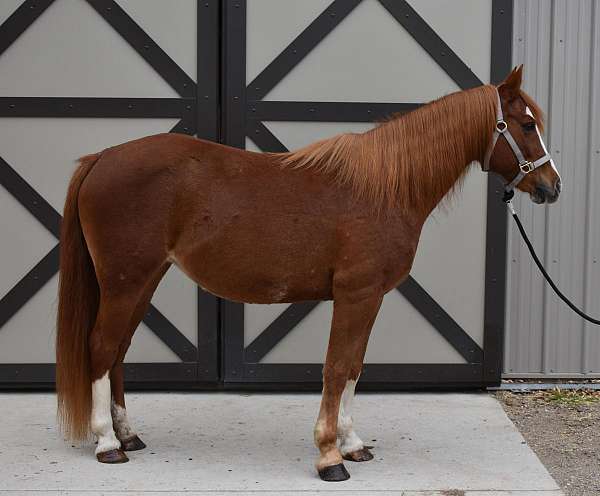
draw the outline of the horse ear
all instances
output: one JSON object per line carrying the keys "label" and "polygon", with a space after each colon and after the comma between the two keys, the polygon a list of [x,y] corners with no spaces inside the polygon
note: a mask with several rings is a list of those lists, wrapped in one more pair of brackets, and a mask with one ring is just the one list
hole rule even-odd
{"label": "horse ear", "polygon": [[499,88],[506,92],[508,97],[515,97],[519,95],[522,82],[523,66],[522,64],[513,69],[511,72],[501,84]]}

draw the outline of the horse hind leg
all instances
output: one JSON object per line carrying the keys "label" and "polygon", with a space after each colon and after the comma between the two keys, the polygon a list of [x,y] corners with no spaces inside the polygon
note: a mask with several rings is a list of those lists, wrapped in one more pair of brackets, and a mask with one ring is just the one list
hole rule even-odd
{"label": "horse hind leg", "polygon": [[131,426],[125,403],[123,361],[130,344],[134,333],[146,312],[151,300],[153,294],[158,284],[171,264],[165,264],[158,272],[157,276],[150,282],[144,293],[138,302],[132,316],[127,335],[121,344],[118,356],[116,362],[111,371],[110,376],[112,395],[111,411],[113,423],[113,427],[120,442],[122,451],[134,451],[143,449],[147,446],[139,437],[137,432]]}
{"label": "horse hind leg", "polygon": [[113,368],[110,373],[110,379],[112,395],[111,412],[113,428],[120,443],[122,451],[135,451],[143,449],[147,446],[139,437],[137,433],[130,424],[125,404],[124,391],[123,369],[122,358]]}
{"label": "horse hind leg", "polygon": [[89,337],[89,346],[92,384],[92,403],[91,426],[92,432],[96,435],[98,442],[95,452],[98,461],[105,463],[122,463],[129,460],[121,448],[121,443],[114,432],[111,408],[112,399],[110,373],[118,359],[122,343],[128,330],[133,310],[137,302],[138,295],[126,295],[116,296],[101,292],[100,303],[95,325]]}

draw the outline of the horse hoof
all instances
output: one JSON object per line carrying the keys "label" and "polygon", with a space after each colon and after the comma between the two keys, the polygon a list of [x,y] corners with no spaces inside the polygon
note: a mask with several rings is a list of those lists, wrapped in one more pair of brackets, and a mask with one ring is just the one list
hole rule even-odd
{"label": "horse hoof", "polygon": [[100,453],[96,455],[98,461],[102,463],[114,464],[121,463],[125,463],[129,461],[128,457],[125,454],[121,449],[114,449],[109,451]]}
{"label": "horse hoof", "polygon": [[334,482],[344,481],[350,478],[350,475],[342,463],[330,466],[329,466],[319,470],[319,476],[323,481]]}
{"label": "horse hoof", "polygon": [[146,448],[145,443],[136,435],[131,438],[121,441],[121,447],[123,451],[135,451],[140,450]]}
{"label": "horse hoof", "polygon": [[357,462],[363,462],[372,460],[374,457],[373,455],[367,447],[362,447],[364,448],[342,455],[345,460]]}

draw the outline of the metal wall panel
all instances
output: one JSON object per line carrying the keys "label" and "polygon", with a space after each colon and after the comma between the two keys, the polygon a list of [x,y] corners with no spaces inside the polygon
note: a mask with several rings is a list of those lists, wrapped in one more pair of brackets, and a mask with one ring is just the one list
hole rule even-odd
{"label": "metal wall panel", "polygon": [[[534,244],[547,269],[563,291],[589,314],[600,315],[600,216],[600,206],[597,199],[600,183],[598,168],[600,164],[600,62],[600,2],[596,0],[516,0],[514,10],[513,61],[525,65],[525,88],[547,113],[546,140],[562,176],[563,190],[559,203],[549,206],[534,206],[525,194],[515,201],[515,205]],[[515,226],[511,226],[509,233],[505,359],[504,372],[508,377],[564,377],[600,376],[600,335],[597,327],[587,324],[560,301],[543,281],[522,242]]]}

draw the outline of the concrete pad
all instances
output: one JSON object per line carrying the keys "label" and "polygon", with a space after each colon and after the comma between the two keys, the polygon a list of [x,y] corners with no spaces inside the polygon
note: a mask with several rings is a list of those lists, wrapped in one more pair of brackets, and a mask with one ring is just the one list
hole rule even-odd
{"label": "concrete pad", "polygon": [[65,494],[157,494],[258,494],[269,492],[284,496],[300,493],[307,495],[333,491],[350,492],[355,496],[385,494],[409,496],[560,495],[559,488],[517,431],[494,398],[485,394],[359,394],[356,401],[355,428],[366,444],[374,445],[375,460],[364,463],[345,462],[352,479],[342,483],[325,483],[319,480],[313,467],[317,452],[312,440],[313,425],[318,411],[320,396],[315,394],[137,393],[127,395],[129,416],[149,448],[128,454],[131,462],[121,465],[106,465],[95,462],[92,444],[74,447],[64,443],[55,426],[55,399],[53,394],[27,393],[5,393],[0,395],[0,496],[36,491]]}

